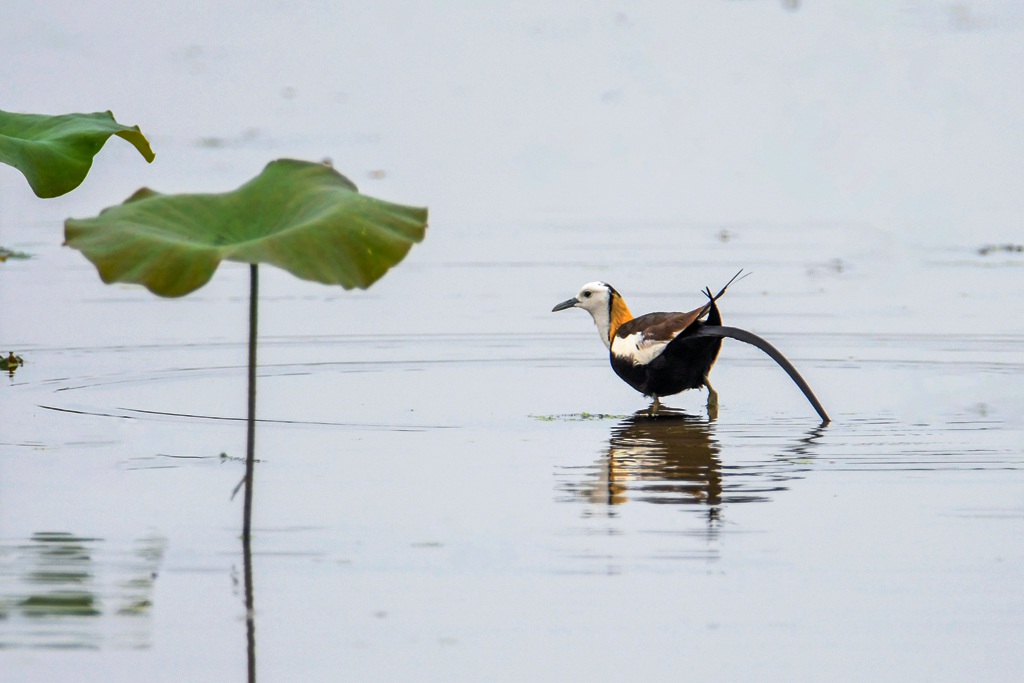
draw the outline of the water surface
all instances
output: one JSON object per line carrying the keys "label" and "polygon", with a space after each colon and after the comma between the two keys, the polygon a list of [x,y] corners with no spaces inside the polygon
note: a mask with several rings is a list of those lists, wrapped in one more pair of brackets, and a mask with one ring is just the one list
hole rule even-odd
{"label": "water surface", "polygon": [[[228,264],[195,296],[162,301],[135,287],[105,286],[79,254],[59,246],[63,218],[93,214],[145,184],[164,191],[232,189],[277,156],[330,157],[369,194],[432,206],[429,238],[371,291],[346,293],[263,268],[253,564],[256,669],[260,680],[643,680],[688,675],[733,680],[1016,680],[1024,662],[1018,643],[1024,630],[1024,394],[1022,253],[988,246],[1019,242],[1020,90],[1016,81],[1024,19],[1010,2],[955,8],[911,1],[820,7],[811,3],[725,2],[693,7],[528,4],[496,13],[445,2],[429,11],[399,3],[342,10],[259,3],[241,26],[233,4],[174,9],[177,31],[123,31],[121,22],[161,23],[126,5],[99,24],[79,7],[42,2],[0,30],[0,62],[13,65],[5,110],[108,109],[151,134],[158,157],[150,168],[111,142],[81,190],[49,203],[31,197],[15,172],[0,170],[0,245],[33,255],[0,264],[0,343],[26,360],[0,389],[0,655],[6,680],[246,680],[247,663],[240,500],[231,496],[243,473],[247,269]],[[588,315],[549,310],[589,280],[607,279],[637,312],[692,309],[740,268],[753,271],[721,300],[725,321],[767,337],[798,366],[834,419],[826,428],[787,377],[758,351],[728,340],[712,376],[722,404],[711,416],[699,391],[668,399],[664,415],[649,418],[644,399],[614,377]]]}

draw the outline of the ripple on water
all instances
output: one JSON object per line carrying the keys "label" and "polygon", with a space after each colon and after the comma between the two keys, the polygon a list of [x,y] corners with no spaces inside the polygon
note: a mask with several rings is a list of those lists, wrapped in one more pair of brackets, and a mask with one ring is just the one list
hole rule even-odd
{"label": "ripple on water", "polygon": [[[607,444],[591,463],[562,467],[557,470],[556,500],[581,506],[581,524],[568,527],[562,560],[570,572],[616,573],[641,566],[654,571],[660,561],[717,561],[722,533],[743,533],[728,524],[730,506],[770,502],[818,471],[884,471],[929,472],[1024,469],[1024,455],[1006,434],[1014,429],[997,420],[969,415],[928,423],[910,423],[891,418],[840,415],[832,424],[807,429],[806,421],[786,418],[740,424],[665,409],[656,419],[641,411],[609,425]],[[962,511],[962,516],[1019,519],[1020,510],[976,508]],[[644,504],[678,507],[688,518],[671,518],[643,513]],[[608,555],[608,539],[617,537],[620,555]],[[678,538],[682,535],[690,539],[684,544],[660,540],[658,536]]]}

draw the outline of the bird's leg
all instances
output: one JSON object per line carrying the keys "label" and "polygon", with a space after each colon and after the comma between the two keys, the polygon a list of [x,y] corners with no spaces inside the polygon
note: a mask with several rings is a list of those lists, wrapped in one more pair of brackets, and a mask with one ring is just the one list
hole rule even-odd
{"label": "bird's leg", "polygon": [[719,404],[717,391],[711,385],[708,377],[705,375],[703,382],[708,391],[707,407],[709,419],[713,420],[718,418],[718,410]]}
{"label": "bird's leg", "polygon": [[718,394],[717,392],[710,383],[709,379],[706,375],[703,380],[703,382],[708,391],[708,399],[707,404],[709,408],[718,406]]}

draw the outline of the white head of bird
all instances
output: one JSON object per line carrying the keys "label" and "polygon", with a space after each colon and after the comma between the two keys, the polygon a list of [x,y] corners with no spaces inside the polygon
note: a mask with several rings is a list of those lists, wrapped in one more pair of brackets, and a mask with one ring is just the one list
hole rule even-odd
{"label": "white head of bird", "polygon": [[583,285],[575,297],[560,303],[551,310],[558,311],[573,307],[580,308],[590,313],[599,331],[600,337],[607,348],[611,348],[612,337],[618,326],[632,318],[631,313],[619,293],[609,284],[598,281]]}

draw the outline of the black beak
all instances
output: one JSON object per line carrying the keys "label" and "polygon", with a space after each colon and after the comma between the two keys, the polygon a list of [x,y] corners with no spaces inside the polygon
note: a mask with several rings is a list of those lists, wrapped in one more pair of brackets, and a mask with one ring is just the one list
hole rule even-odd
{"label": "black beak", "polygon": [[556,305],[552,310],[552,312],[555,312],[567,309],[576,306],[579,302],[577,298],[571,298]]}

